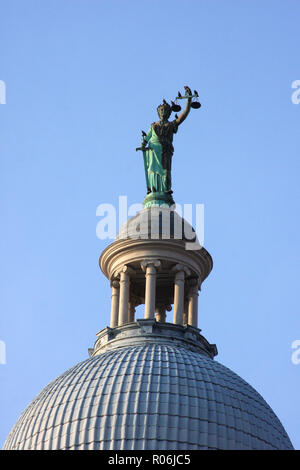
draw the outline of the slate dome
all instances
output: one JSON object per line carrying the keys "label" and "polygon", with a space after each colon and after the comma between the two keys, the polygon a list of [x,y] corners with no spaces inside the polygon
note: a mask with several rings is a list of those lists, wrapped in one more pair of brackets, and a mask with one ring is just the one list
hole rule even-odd
{"label": "slate dome", "polygon": [[188,347],[161,342],[135,345],[107,350],[74,366],[49,384],[33,401],[23,413],[7,438],[4,449],[66,449],[96,449],[140,449],[171,450],[198,449],[293,449],[292,445],[280,421],[262,397],[247,383],[233,372],[216,361]]}

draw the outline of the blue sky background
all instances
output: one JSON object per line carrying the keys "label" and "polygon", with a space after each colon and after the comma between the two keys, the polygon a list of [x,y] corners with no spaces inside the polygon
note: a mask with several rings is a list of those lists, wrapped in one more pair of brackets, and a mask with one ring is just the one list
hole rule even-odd
{"label": "blue sky background", "polygon": [[145,0],[54,0],[40,1],[8,0],[1,3],[1,55],[0,78],[7,86],[6,105],[0,105],[1,199],[1,314],[0,337],[7,347],[6,365],[1,365],[0,445],[25,407],[46,384],[76,363],[88,357],[87,349],[93,346],[97,332],[109,323],[110,287],[98,267],[99,255],[109,242],[96,238],[96,207],[103,202],[117,205],[119,195],[127,195],[129,204],[142,201],[145,194],[144,172],[140,153],[134,152],[140,141],[140,132],[156,119],[156,107],[164,99],[171,100],[187,84],[199,91],[202,109],[193,111],[175,137],[173,165],[174,198],[180,203],[205,203],[205,246],[214,259],[214,269],[203,285],[199,300],[199,326],[207,340],[218,345],[219,355],[216,359],[240,375],[262,394],[281,420],[296,448],[300,448],[300,405],[299,401],[300,365],[292,364],[292,342],[300,337],[299,292],[299,140],[300,106],[292,103],[292,81],[299,79],[300,2],[291,0],[213,0],[209,1]]}

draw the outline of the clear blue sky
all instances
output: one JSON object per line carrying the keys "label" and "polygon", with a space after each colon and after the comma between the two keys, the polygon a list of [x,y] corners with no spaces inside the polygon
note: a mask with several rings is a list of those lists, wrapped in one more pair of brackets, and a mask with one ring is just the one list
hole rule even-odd
{"label": "clear blue sky", "polygon": [[7,350],[6,365],[0,365],[1,395],[0,420],[0,444],[24,408],[47,383],[76,363],[88,357],[87,348],[93,346],[97,332],[109,323],[110,287],[98,267],[99,255],[109,241],[96,238],[96,207],[103,202],[117,204],[119,195],[127,195],[129,204],[142,201],[146,192],[141,156],[133,150],[140,144],[140,129],[146,129],[156,117],[156,106],[164,99],[171,100],[187,84],[199,91],[202,109],[192,112],[175,137],[173,183],[175,200],[181,203],[205,203],[205,246],[214,259],[214,270],[203,285],[199,301],[199,325],[207,339],[218,346],[219,355],[216,359],[239,374],[260,392],[282,421],[295,447],[300,449],[300,404],[299,400],[300,366],[292,364],[292,342],[300,337],[299,292],[299,210],[299,141],[300,105],[291,103],[292,81],[299,79],[300,5],[298,0],[202,0],[184,2],[176,0],[47,0],[6,0],[1,3],[1,57],[0,78],[7,86],[6,105],[0,105],[1,197],[1,317],[0,340],[5,341]]}

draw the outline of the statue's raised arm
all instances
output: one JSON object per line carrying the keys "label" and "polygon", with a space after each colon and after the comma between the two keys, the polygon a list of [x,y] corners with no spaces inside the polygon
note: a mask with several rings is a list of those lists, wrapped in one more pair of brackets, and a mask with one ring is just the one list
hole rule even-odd
{"label": "statue's raised arm", "polygon": [[[191,89],[187,86],[185,86],[186,95],[190,96],[188,97],[186,102],[186,106],[184,110],[176,120],[177,124],[179,125],[185,120],[189,113],[191,108],[192,98],[192,94]],[[180,93],[179,91],[179,98],[181,98]]]}
{"label": "statue's raised arm", "polygon": [[[179,91],[177,96],[175,102],[171,101],[171,107],[164,98],[162,104],[157,107],[159,121],[152,123],[147,134],[142,130],[142,145],[135,150],[141,150],[143,153],[147,190],[147,195],[144,202],[144,207],[166,204],[170,206],[174,204],[171,186],[171,169],[172,157],[174,152],[173,141],[173,135],[177,133],[178,127],[186,118],[190,111],[191,107],[196,109],[201,106],[198,100],[198,94],[195,90],[193,95],[189,86],[185,86],[185,93],[183,97]],[[175,113],[175,120],[169,121],[172,111],[177,112],[181,110],[181,106],[177,102],[182,99],[186,99],[186,107],[179,117]]]}

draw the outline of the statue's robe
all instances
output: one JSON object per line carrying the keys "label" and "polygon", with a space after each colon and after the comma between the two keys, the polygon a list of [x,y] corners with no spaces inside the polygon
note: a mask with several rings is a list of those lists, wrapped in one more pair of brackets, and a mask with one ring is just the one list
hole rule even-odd
{"label": "statue's robe", "polygon": [[172,143],[173,139],[173,134],[177,132],[178,126],[176,120],[162,124],[159,122],[152,123],[148,132],[143,141],[148,144],[149,149],[143,152],[145,166],[147,187],[151,192],[165,192],[171,190],[171,170],[172,156],[174,152],[174,148]]}

